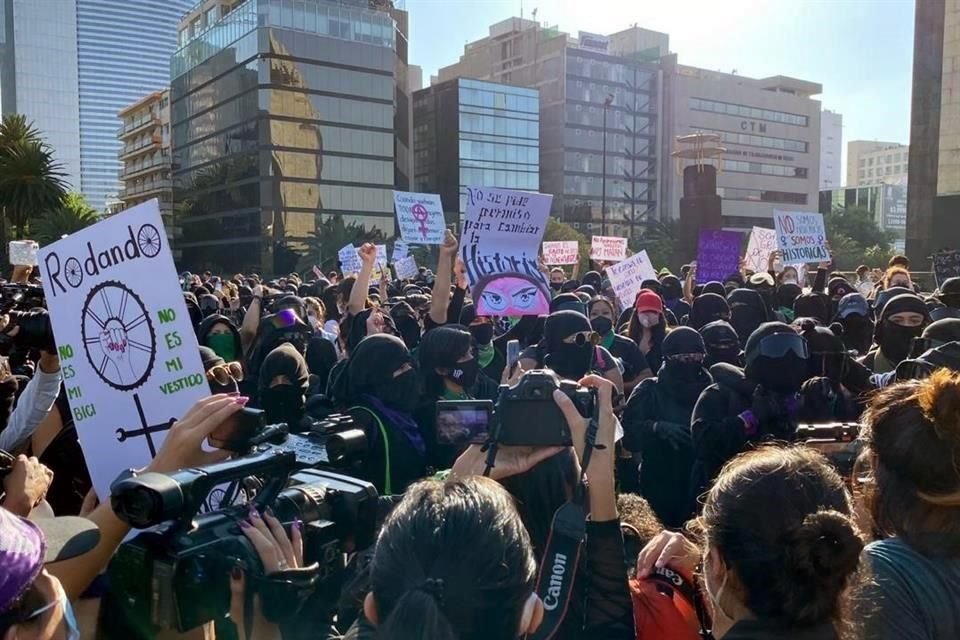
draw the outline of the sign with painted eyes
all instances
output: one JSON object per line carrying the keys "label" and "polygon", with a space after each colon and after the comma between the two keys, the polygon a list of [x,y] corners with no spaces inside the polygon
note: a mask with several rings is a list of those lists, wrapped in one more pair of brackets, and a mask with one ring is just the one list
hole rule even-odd
{"label": "sign with painted eyes", "polygon": [[538,264],[538,256],[552,201],[552,195],[495,188],[468,187],[460,249],[478,315],[505,316],[543,315],[549,313],[550,291],[548,283]]}

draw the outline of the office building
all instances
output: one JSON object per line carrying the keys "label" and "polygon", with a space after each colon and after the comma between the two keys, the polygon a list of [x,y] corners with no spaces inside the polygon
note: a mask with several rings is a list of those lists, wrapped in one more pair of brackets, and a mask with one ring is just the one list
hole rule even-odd
{"label": "office building", "polygon": [[181,15],[193,5],[193,0],[0,0],[0,108],[3,114],[22,113],[38,127],[64,167],[70,187],[83,193],[94,208],[102,211],[118,197],[120,168],[117,113],[120,109],[168,82],[169,57],[176,45],[176,26]]}
{"label": "office building", "polygon": [[491,26],[487,38],[467,44],[458,63],[439,69],[440,83],[457,78],[473,78],[538,89],[540,94],[540,189],[554,195],[552,212],[584,232],[626,236],[641,233],[646,222],[659,216],[657,144],[659,101],[657,60],[668,51],[668,35],[635,27],[607,36],[582,32],[575,37],[531,20],[512,18]]}
{"label": "office building", "polygon": [[414,137],[415,191],[439,194],[449,223],[459,223],[465,208],[467,187],[479,186],[538,191],[540,186],[539,137],[539,95],[537,90],[462,78],[457,78],[416,92],[413,99]]}
{"label": "office building", "polygon": [[908,187],[904,184],[877,184],[866,186],[821,191],[819,212],[828,214],[837,208],[860,207],[870,212],[879,228],[895,233],[894,248],[902,253],[905,245],[907,204]]}
{"label": "office building", "polygon": [[819,186],[820,190],[827,190],[836,189],[843,185],[844,169],[842,165],[842,115],[829,110],[823,110],[821,114],[820,135],[820,157]]}
{"label": "office building", "polygon": [[858,140],[849,142],[847,146],[847,187],[856,187],[883,184],[906,184],[909,153],[909,147],[900,143]]}
{"label": "office building", "polygon": [[121,110],[117,115],[123,121],[117,136],[122,144],[120,158],[123,163],[120,176],[123,186],[118,195],[124,209],[154,198],[159,200],[160,211],[169,237],[176,238],[176,229],[172,216],[173,195],[171,174],[172,168],[170,137],[170,117],[169,90],[153,92]]}
{"label": "office building", "polygon": [[723,152],[711,162],[717,169],[717,194],[721,199],[721,225],[726,228],[749,229],[755,226],[772,226],[773,210],[815,211],[818,205],[820,153],[820,102],[812,98],[822,92],[821,84],[782,76],[756,79],[677,64],[675,54],[662,59],[663,79],[662,156],[669,165],[663,172],[663,210],[666,217],[679,218],[679,205],[683,189],[683,169],[700,161],[695,157],[677,157],[672,162],[668,159],[681,148],[677,138],[698,133],[715,134]]}
{"label": "office building", "polygon": [[957,213],[960,209],[960,88],[960,0],[924,0],[916,2],[913,62],[913,80],[908,195],[907,255],[915,265],[927,265],[930,254],[945,248],[955,249],[960,247],[960,225],[957,220]]}
{"label": "office building", "polygon": [[412,164],[411,124],[406,67],[406,14],[384,0],[294,0],[247,0],[219,16],[178,50],[171,60],[171,121],[173,134],[175,218],[182,231],[182,264],[190,269],[249,270],[283,274],[299,267],[301,256],[317,243],[316,231],[327,215],[342,216],[345,223],[380,229],[392,237],[394,228],[392,189],[409,190]]}

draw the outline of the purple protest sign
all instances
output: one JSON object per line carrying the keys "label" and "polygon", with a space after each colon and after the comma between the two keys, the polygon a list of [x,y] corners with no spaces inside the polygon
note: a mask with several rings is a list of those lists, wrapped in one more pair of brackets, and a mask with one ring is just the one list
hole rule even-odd
{"label": "purple protest sign", "polygon": [[740,232],[717,230],[700,231],[698,246],[697,263],[697,283],[703,283],[714,281],[723,281],[726,277],[738,270],[739,266],[742,237]]}

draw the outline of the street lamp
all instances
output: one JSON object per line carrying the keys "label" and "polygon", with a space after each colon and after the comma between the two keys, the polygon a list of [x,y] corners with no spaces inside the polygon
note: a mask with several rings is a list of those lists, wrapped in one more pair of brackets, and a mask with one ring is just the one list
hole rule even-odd
{"label": "street lamp", "polygon": [[603,109],[602,138],[602,183],[601,206],[601,231],[602,235],[606,236],[606,145],[607,123],[607,112],[614,100],[614,94],[609,94],[604,101]]}

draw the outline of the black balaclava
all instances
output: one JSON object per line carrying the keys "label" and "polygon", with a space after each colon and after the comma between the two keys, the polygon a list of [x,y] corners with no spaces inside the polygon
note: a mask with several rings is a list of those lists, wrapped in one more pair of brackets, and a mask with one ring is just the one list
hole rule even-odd
{"label": "black balaclava", "polygon": [[420,325],[415,313],[411,306],[405,302],[401,302],[392,306],[388,312],[393,321],[399,335],[409,349],[413,351],[419,344],[421,339],[422,333]]}
{"label": "black balaclava", "polygon": [[544,356],[544,364],[563,378],[578,380],[588,373],[592,365],[595,348],[589,341],[581,345],[565,343],[563,340],[572,334],[585,331],[591,331],[591,326],[586,316],[574,311],[559,311],[549,315],[545,322],[542,344]]}
{"label": "black balaclava", "polygon": [[361,401],[365,395],[374,396],[390,409],[408,414],[416,408],[420,399],[418,380],[415,367],[395,377],[393,374],[405,364],[415,364],[405,344],[397,337],[384,334],[376,334],[362,340],[352,352],[347,367],[348,384],[347,393],[351,402]]}
{"label": "black balaclava", "polygon": [[[367,336],[367,321],[375,309],[373,308],[367,308],[355,315],[350,317],[348,321],[348,329],[346,339],[346,345],[348,353],[352,353],[353,349]],[[384,321],[385,331],[391,335],[396,335],[398,332],[390,313],[381,310]]]}
{"label": "black balaclava", "polygon": [[708,368],[714,364],[722,362],[739,367],[744,366],[740,341],[736,332],[730,323],[722,320],[718,320],[703,326],[699,331],[704,340],[707,356],[703,365]]}
{"label": "black balaclava", "polygon": [[199,297],[198,301],[202,317],[207,317],[213,315],[220,315],[222,312],[222,307],[220,299],[216,295],[210,294],[206,294]]}
{"label": "black balaclava", "polygon": [[761,295],[755,290],[743,288],[739,288],[730,293],[727,300],[731,313],[730,323],[736,331],[743,347],[753,331],[768,319],[767,307]]}
{"label": "black balaclava", "polygon": [[660,281],[661,285],[661,297],[666,301],[680,299],[683,295],[683,289],[681,281],[677,276],[671,275],[667,275]]}
{"label": "black balaclava", "polygon": [[468,330],[479,347],[483,348],[490,344],[494,336],[494,328],[493,324],[489,322],[471,326],[478,316],[475,305],[467,303],[462,309],[460,316],[460,324]]}
{"label": "black balaclava", "polygon": [[710,281],[703,285],[699,294],[697,295],[703,295],[709,293],[716,294],[726,299],[727,292],[721,282],[717,281]]}
{"label": "black balaclava", "polygon": [[737,289],[744,287],[745,283],[743,276],[738,272],[734,272],[725,278],[722,284],[727,296]]}
{"label": "black balaclava", "polygon": [[593,271],[588,271],[583,277],[581,281],[581,285],[585,285],[593,287],[593,295],[595,295],[601,291],[603,279],[600,273]]}
{"label": "black balaclava", "polygon": [[795,300],[793,306],[795,318],[807,317],[817,320],[820,324],[825,326],[829,324],[831,316],[829,300],[823,293],[811,292],[798,296]]}
{"label": "black balaclava", "polygon": [[839,386],[843,376],[846,359],[846,348],[841,338],[835,335],[829,328],[811,325],[805,326],[801,334],[807,341],[810,354],[808,374],[809,377],[826,377]]}
{"label": "black balaclava", "polygon": [[[899,295],[888,301],[881,311],[880,318],[875,327],[875,340],[885,358],[895,365],[909,356],[914,338],[920,337],[925,327],[930,321],[928,312],[922,299],[914,294],[909,293]],[[888,320],[890,316],[904,312],[914,312],[924,316],[924,322],[920,326],[912,327],[904,327],[893,323]]]}
{"label": "black balaclava", "polygon": [[949,342],[960,342],[960,318],[945,318],[928,324],[923,331],[921,337],[924,339],[921,347],[922,351],[913,355],[919,355],[923,352]]}
{"label": "black balaclava", "polygon": [[[303,357],[297,349],[287,342],[272,350],[265,358],[260,368],[258,381],[260,394],[260,404],[264,411],[267,422],[271,424],[285,423],[294,428],[298,425],[302,416],[309,379],[308,367]],[[278,376],[285,376],[288,381],[272,387],[272,380]]]}
{"label": "black balaclava", "polygon": [[567,280],[562,283],[560,290],[561,293],[566,293],[576,291],[580,285],[580,282],[577,280]]}
{"label": "black balaclava", "polygon": [[663,340],[662,347],[663,363],[658,373],[658,381],[665,392],[692,408],[703,390],[712,383],[712,379],[701,361],[683,362],[672,360],[670,356],[689,354],[707,354],[702,336],[695,330],[689,327],[681,326],[668,333]]}
{"label": "black balaclava", "polygon": [[802,290],[800,286],[792,283],[778,285],[775,296],[776,306],[793,310],[795,300],[802,294]]}
{"label": "black balaclava", "polygon": [[747,340],[745,348],[745,373],[748,379],[767,389],[778,393],[789,394],[798,392],[802,384],[809,376],[809,358],[802,358],[791,351],[778,357],[759,356],[760,345],[764,339],[777,334],[786,334],[793,337],[799,337],[794,328],[782,322],[769,322],[763,324],[754,331]]}
{"label": "black balaclava", "polygon": [[576,293],[568,293],[556,295],[550,302],[550,313],[558,311],[565,310],[575,311],[581,313],[586,313],[586,305]]}
{"label": "black balaclava", "polygon": [[705,293],[695,298],[689,316],[688,325],[697,331],[705,325],[718,320],[729,320],[730,316],[730,308],[725,298],[719,295],[712,293]]}
{"label": "black balaclava", "polygon": [[844,278],[840,277],[834,277],[829,280],[827,288],[827,292],[830,302],[830,314],[832,318],[837,313],[839,301],[846,295],[857,292],[857,289]]}
{"label": "black balaclava", "polygon": [[190,317],[191,323],[194,328],[198,327],[203,319],[203,315],[200,309],[196,296],[192,293],[188,292],[184,292],[184,300]]}
{"label": "black balaclava", "polygon": [[946,278],[939,288],[938,298],[941,302],[948,307],[955,309],[960,309],[960,277]]}
{"label": "black balaclava", "polygon": [[662,286],[659,280],[655,279],[648,279],[641,282],[641,289],[648,289],[656,293],[662,297]]}
{"label": "black balaclava", "polygon": [[900,295],[905,294],[915,295],[915,292],[904,287],[892,287],[882,290],[878,293],[873,301],[873,306],[876,318],[878,317],[888,301]]}

